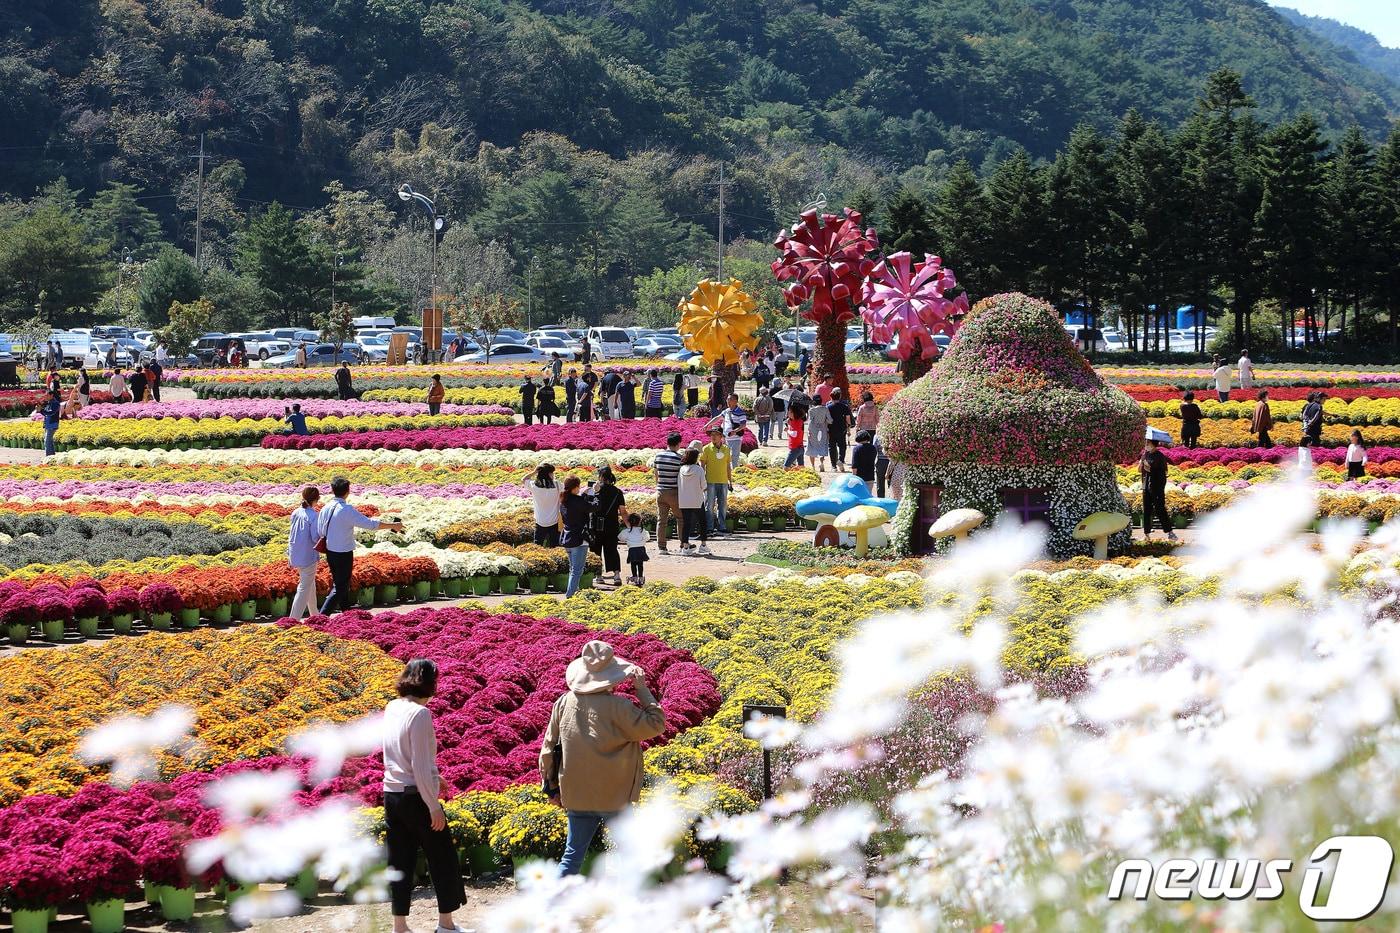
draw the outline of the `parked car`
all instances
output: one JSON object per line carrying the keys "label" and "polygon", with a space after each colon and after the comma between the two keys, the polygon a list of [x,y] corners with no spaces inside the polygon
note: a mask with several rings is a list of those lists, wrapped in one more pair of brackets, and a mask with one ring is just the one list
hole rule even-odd
{"label": "parked car", "polygon": [[557,336],[548,335],[546,336],[531,336],[525,339],[524,344],[538,350],[547,356],[557,351],[562,359],[576,360],[581,354],[581,349],[569,341]]}
{"label": "parked car", "polygon": [[782,346],[789,354],[795,357],[799,354],[801,348],[805,348],[810,353],[814,350],[817,336],[816,328],[803,328],[794,334],[794,330],[790,328],[779,334],[779,339]]}
{"label": "parked car", "polygon": [[632,352],[631,342],[626,331],[620,328],[612,327],[590,327],[587,334],[591,352],[600,359],[623,358],[630,356]]}
{"label": "parked car", "polygon": [[650,329],[642,327],[629,327],[624,329],[630,339],[634,344],[639,340],[654,335]]}
{"label": "parked car", "polygon": [[662,358],[669,361],[686,363],[698,358],[702,355],[688,349],[683,348],[666,355]]}
{"label": "parked car", "polygon": [[[359,344],[350,342],[344,344],[340,353],[336,354],[334,344],[325,342],[307,346],[307,366],[335,365],[343,361],[353,365],[363,363],[365,355]],[[262,363],[265,368],[290,368],[296,366],[296,352],[294,348],[291,352],[271,357]]]}
{"label": "parked car", "polygon": [[119,338],[129,338],[133,335],[131,329],[123,326],[111,325],[94,327],[90,331],[90,336],[94,338],[112,339]]}
{"label": "parked car", "polygon": [[457,357],[453,362],[462,363],[477,363],[498,362],[505,363],[528,362],[543,362],[550,359],[549,354],[534,347],[523,344],[501,344],[491,348],[489,359],[485,350]]}
{"label": "parked car", "polygon": [[[114,341],[106,340],[94,340],[82,362],[87,368],[96,370],[105,367],[109,350],[114,346]],[[115,365],[125,368],[130,368],[135,364],[136,359],[131,350],[117,343],[116,346]]]}
{"label": "parked car", "polygon": [[521,343],[527,343],[530,337],[557,339],[563,341],[568,348],[568,353],[575,359],[580,359],[582,355],[582,342],[565,329],[540,329],[530,333],[525,341],[515,341]]}
{"label": "parked car", "polygon": [[672,353],[682,348],[682,342],[677,338],[667,336],[653,335],[640,338],[633,343],[633,354],[642,357],[657,357]]}
{"label": "parked car", "polygon": [[[527,337],[525,332],[512,328],[503,328],[492,335],[492,342],[507,343],[524,343]],[[487,335],[481,331],[468,335],[478,344],[484,346],[484,339]]]}
{"label": "parked car", "polygon": [[[92,347],[92,341],[88,334],[74,331],[54,331],[46,339],[58,343],[62,352],[62,363],[66,366],[75,366],[82,365]],[[43,346],[36,348],[36,352],[42,354]]]}
{"label": "parked car", "polygon": [[360,316],[352,319],[351,325],[353,329],[357,330],[369,328],[393,328],[395,325],[395,321],[392,317],[380,316]]}

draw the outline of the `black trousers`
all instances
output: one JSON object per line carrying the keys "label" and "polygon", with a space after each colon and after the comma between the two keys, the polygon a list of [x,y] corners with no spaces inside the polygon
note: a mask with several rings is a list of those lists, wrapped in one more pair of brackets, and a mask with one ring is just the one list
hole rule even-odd
{"label": "black trousers", "polygon": [[829,442],[831,458],[833,463],[845,463],[847,448],[847,440],[848,436],[846,432],[839,432],[831,431],[829,435]]}
{"label": "black trousers", "polygon": [[522,411],[524,424],[531,425],[533,422],[535,408],[533,404],[532,404],[522,406]]}
{"label": "black trousers", "polygon": [[429,809],[415,788],[399,792],[384,792],[384,804],[389,867],[399,873],[400,879],[390,882],[391,910],[393,916],[403,917],[409,915],[418,852],[421,848],[425,855],[429,874],[434,887],[439,913],[449,913],[461,908],[466,897],[460,866],[449,830],[432,831]]}
{"label": "black trousers", "polygon": [[1143,502],[1143,527],[1144,533],[1150,533],[1153,528],[1153,516],[1156,516],[1163,530],[1172,531],[1171,521],[1167,513],[1165,498],[1165,489],[1144,491]]}
{"label": "black trousers", "polygon": [[696,533],[702,545],[707,543],[707,523],[705,517],[705,510],[701,508],[687,508],[682,510],[682,518],[680,530],[681,546],[686,547],[689,543],[691,533]]}
{"label": "black trousers", "polygon": [[592,551],[601,557],[605,573],[619,573],[621,564],[618,550],[619,528],[605,528],[598,536]]}
{"label": "black trousers", "polygon": [[439,415],[442,403],[433,402],[428,402],[428,413],[433,416]]}
{"label": "black trousers", "polygon": [[576,413],[576,396],[567,394],[565,404],[566,422],[571,423],[575,421]]}
{"label": "black trousers", "polygon": [[533,544],[545,547],[559,547],[559,528],[557,524],[549,526],[543,526],[536,524],[534,527]]}
{"label": "black trousers", "polygon": [[345,610],[351,609],[351,580],[353,565],[353,551],[341,552],[327,550],[326,555],[327,563],[332,579],[332,592],[328,595],[323,608]]}

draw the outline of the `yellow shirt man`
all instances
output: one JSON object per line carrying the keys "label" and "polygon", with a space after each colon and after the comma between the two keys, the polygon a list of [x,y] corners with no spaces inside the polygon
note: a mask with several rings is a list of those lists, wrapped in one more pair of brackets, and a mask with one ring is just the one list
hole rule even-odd
{"label": "yellow shirt man", "polygon": [[722,433],[714,432],[710,443],[702,448],[699,459],[705,470],[707,484],[728,484],[732,482],[732,459],[730,449],[723,439]]}

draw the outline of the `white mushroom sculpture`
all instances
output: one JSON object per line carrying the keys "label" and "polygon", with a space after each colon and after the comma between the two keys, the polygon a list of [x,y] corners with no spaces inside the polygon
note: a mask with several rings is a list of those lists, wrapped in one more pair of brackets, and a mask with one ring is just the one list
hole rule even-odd
{"label": "white mushroom sculpture", "polygon": [[1094,544],[1094,559],[1106,560],[1108,556],[1108,540],[1110,536],[1123,530],[1130,525],[1130,516],[1120,513],[1102,511],[1089,514],[1079,522],[1072,533],[1072,537],[1079,540],[1092,540]]}
{"label": "white mushroom sculpture", "polygon": [[855,553],[857,557],[864,557],[869,551],[869,531],[881,526],[890,520],[889,514],[884,508],[867,505],[851,507],[839,514],[832,523],[833,527],[839,531],[852,532],[856,538]]}
{"label": "white mushroom sculpture", "polygon": [[964,540],[970,531],[980,526],[986,520],[986,515],[977,509],[969,508],[958,508],[943,514],[932,527],[929,532],[930,537],[936,540],[949,537],[953,538],[955,542]]}

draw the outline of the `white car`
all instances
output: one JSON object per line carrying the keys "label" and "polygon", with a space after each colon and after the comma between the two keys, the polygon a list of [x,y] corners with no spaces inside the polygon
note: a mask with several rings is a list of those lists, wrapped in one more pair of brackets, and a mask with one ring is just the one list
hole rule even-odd
{"label": "white car", "polygon": [[547,336],[530,336],[524,341],[525,345],[535,348],[547,356],[557,352],[562,359],[576,360],[581,354],[581,348],[560,337],[549,335]]}
{"label": "white car", "polygon": [[614,327],[592,327],[588,329],[587,336],[592,354],[600,359],[626,358],[632,355],[632,344],[625,329]]}
{"label": "white car", "polygon": [[576,359],[581,358],[582,354],[582,344],[580,340],[572,335],[569,331],[561,329],[538,329],[530,333],[524,340],[511,342],[529,344],[531,338],[549,338],[563,341],[568,348],[568,352]]}
{"label": "white car", "polygon": [[[108,351],[113,345],[113,341],[105,340],[92,341],[91,346],[83,360],[83,365],[90,369],[100,369],[106,366],[107,355]],[[118,344],[116,348],[115,365],[125,368],[133,367],[135,361],[127,348]]]}
{"label": "white car", "polygon": [[683,345],[681,340],[667,336],[652,335],[639,338],[633,345],[633,353],[640,357],[656,357],[663,356],[681,349]]}
{"label": "white car", "polygon": [[457,357],[453,362],[460,363],[489,363],[544,362],[550,360],[549,354],[541,351],[537,348],[522,344],[502,344],[491,348],[489,359],[485,350]]}

